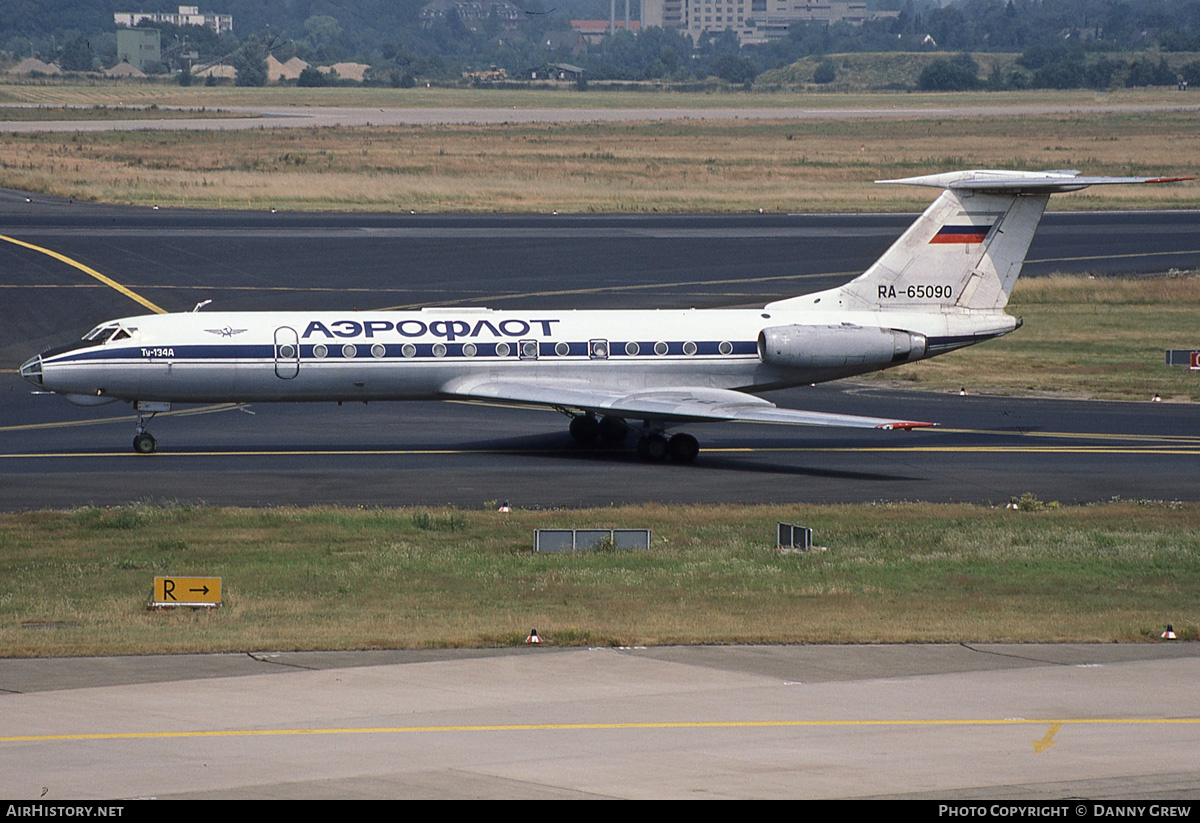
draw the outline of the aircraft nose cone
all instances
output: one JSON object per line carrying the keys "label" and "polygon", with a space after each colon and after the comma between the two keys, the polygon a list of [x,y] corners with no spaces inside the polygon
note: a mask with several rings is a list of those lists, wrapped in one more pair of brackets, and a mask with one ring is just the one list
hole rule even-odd
{"label": "aircraft nose cone", "polygon": [[35,385],[41,387],[43,384],[42,360],[40,354],[21,364],[19,371],[22,378]]}

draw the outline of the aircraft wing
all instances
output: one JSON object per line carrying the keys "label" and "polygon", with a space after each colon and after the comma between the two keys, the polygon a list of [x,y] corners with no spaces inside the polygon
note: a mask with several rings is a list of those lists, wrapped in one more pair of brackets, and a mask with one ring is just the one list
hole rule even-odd
{"label": "aircraft wing", "polygon": [[675,387],[624,392],[564,382],[485,379],[453,381],[442,389],[452,397],[484,401],[498,401],[579,411],[634,419],[677,422],[714,421],[743,421],[799,425],[906,430],[935,426],[935,423],[828,413],[780,408],[761,398],[732,390],[700,387]]}

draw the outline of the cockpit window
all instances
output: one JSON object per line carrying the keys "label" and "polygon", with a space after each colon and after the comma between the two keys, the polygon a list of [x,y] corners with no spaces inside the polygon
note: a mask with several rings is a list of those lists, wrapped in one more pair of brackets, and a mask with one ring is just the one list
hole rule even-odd
{"label": "cockpit window", "polygon": [[117,341],[132,338],[132,333],[137,329],[126,329],[117,324],[110,323],[99,326],[87,333],[81,340],[88,345],[98,345],[112,341]]}

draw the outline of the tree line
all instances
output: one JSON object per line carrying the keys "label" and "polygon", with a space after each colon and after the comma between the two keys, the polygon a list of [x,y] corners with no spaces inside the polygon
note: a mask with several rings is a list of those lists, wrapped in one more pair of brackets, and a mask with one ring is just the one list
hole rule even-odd
{"label": "tree line", "polygon": [[[932,51],[1021,53],[1018,67],[984,78],[962,58],[935,62],[920,82],[925,88],[984,87],[996,88],[1101,86],[1174,82],[1177,77],[1164,60],[1129,59],[1120,53],[1200,51],[1200,0],[963,0],[943,8],[931,0],[871,0],[880,9],[898,13],[893,17],[856,25],[796,24],[785,37],[760,46],[740,46],[732,30],[706,36],[696,44],[685,31],[653,28],[634,34],[620,31],[597,44],[583,44],[569,33],[571,18],[606,16],[607,4],[594,0],[519,0],[521,18],[514,24],[497,16],[465,21],[452,14],[431,24],[420,19],[424,0],[209,0],[200,11],[233,14],[236,33],[219,36],[203,28],[160,26],[164,55],[161,71],[179,70],[187,54],[198,53],[201,61],[242,62],[247,79],[258,82],[257,66],[268,52],[284,62],[294,55],[313,65],[352,61],[370,64],[369,82],[399,86],[421,81],[458,81],[464,71],[501,67],[514,77],[546,64],[566,63],[582,67],[590,80],[657,80],[685,82],[716,76],[733,83],[750,83],[763,71],[788,65],[802,58],[848,52]],[[77,72],[116,63],[115,11],[175,11],[179,0],[5,0],[5,14],[0,16],[0,48],[16,58],[36,54]],[[830,81],[831,65],[817,81]]]}

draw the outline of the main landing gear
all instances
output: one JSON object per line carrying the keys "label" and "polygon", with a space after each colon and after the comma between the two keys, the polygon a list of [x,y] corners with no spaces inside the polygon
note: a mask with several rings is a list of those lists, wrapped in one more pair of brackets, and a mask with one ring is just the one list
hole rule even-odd
{"label": "main landing gear", "polygon": [[[650,462],[660,462],[669,457],[675,462],[690,463],[695,459],[700,449],[697,439],[691,435],[683,433],[675,434],[669,438],[660,431],[651,431],[641,437],[636,445],[640,459]],[[626,440],[631,430],[628,424],[621,418],[610,416],[599,418],[590,414],[579,414],[572,418],[569,430],[572,437],[578,442],[589,443],[599,440],[608,446],[618,446]]]}
{"label": "main landing gear", "polygon": [[651,462],[659,462],[669,457],[675,462],[684,463],[689,463],[695,460],[700,450],[698,441],[694,436],[684,433],[679,433],[667,438],[663,433],[654,432],[645,435],[640,439],[637,445],[638,454],[641,459]]}
{"label": "main landing gear", "polygon": [[569,429],[571,436],[577,441],[583,443],[591,443],[598,439],[606,445],[613,446],[619,446],[627,439],[629,432],[629,427],[622,418],[608,416],[598,419],[593,415],[589,414],[575,415],[571,421]]}

